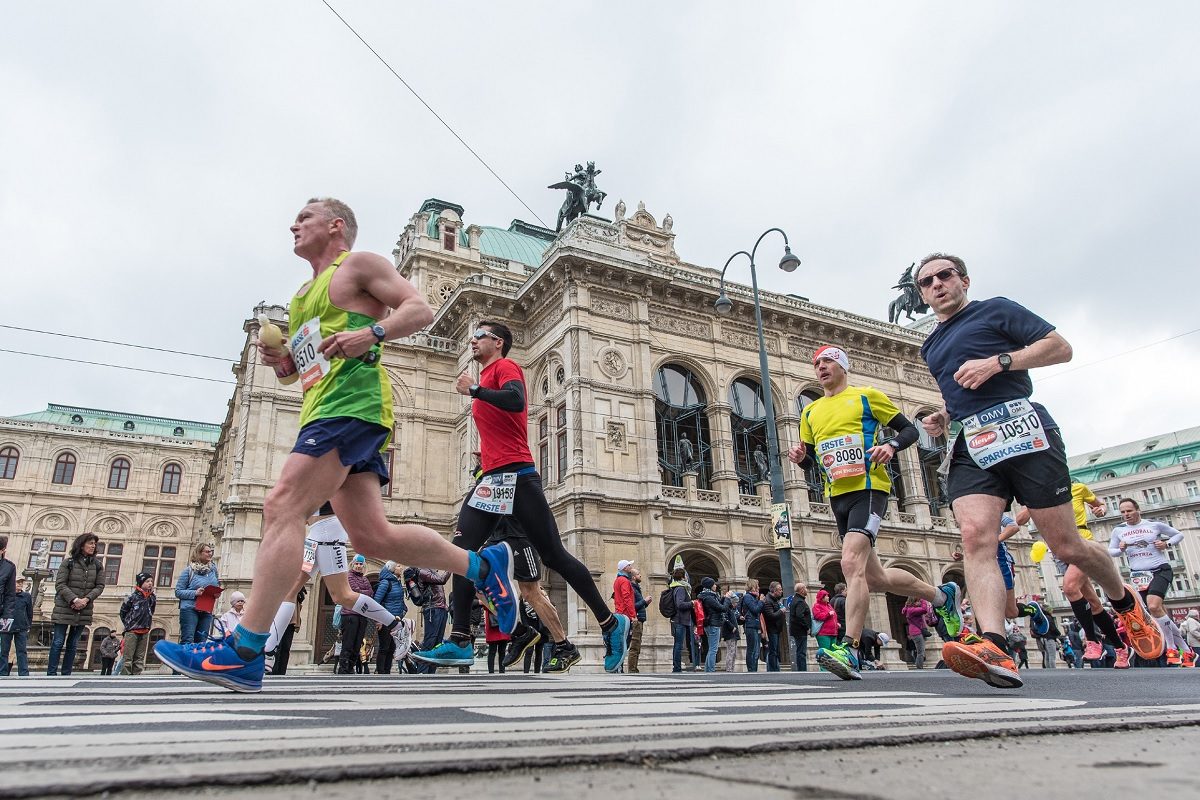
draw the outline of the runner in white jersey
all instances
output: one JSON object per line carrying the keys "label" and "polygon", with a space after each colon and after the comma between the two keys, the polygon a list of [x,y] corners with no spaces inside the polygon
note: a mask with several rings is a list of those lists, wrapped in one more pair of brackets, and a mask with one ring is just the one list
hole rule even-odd
{"label": "runner in white jersey", "polygon": [[1165,523],[1143,519],[1137,501],[1125,497],[1118,503],[1124,522],[1114,528],[1109,541],[1108,553],[1115,558],[1125,557],[1131,572],[1131,583],[1143,596],[1149,610],[1162,632],[1167,645],[1167,663],[1177,667],[1185,657],[1193,664],[1195,656],[1179,629],[1171,619],[1164,607],[1163,600],[1172,583],[1173,570],[1165,553],[1167,548],[1182,541],[1184,534]]}
{"label": "runner in white jersey", "polygon": [[[392,636],[396,643],[395,660],[402,666],[411,648],[413,628],[412,620],[398,618],[369,596],[352,590],[346,575],[350,568],[347,555],[348,533],[334,514],[330,503],[325,503],[313,518],[306,533],[303,562],[297,580],[287,596],[294,597],[312,576],[320,576],[333,601],[381,625],[382,631]],[[267,656],[273,654],[295,611],[295,602],[285,601],[278,610],[272,623],[265,649]]]}

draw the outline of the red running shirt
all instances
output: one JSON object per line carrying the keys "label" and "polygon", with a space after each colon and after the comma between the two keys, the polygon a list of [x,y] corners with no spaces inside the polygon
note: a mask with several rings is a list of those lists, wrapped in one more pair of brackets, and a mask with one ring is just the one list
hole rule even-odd
{"label": "red running shirt", "polygon": [[[474,399],[472,405],[472,414],[480,437],[481,465],[485,472],[510,464],[519,463],[532,463],[533,459],[528,444],[527,417],[528,400],[524,409],[518,412],[505,411],[480,399]],[[525,387],[523,371],[512,359],[502,358],[483,368],[478,384],[482,388],[497,390],[512,381],[519,381]]]}

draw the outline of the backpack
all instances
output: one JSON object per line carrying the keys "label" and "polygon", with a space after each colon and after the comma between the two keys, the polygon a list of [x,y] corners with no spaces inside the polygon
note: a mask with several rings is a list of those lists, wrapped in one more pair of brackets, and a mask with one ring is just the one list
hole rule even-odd
{"label": "backpack", "polygon": [[403,581],[409,598],[417,607],[424,607],[433,601],[433,589],[428,583],[420,579],[418,567],[410,566],[403,571]]}
{"label": "backpack", "polygon": [[1015,628],[1007,635],[1007,641],[1011,647],[1018,647],[1026,644],[1027,639],[1026,638],[1019,628]]}
{"label": "backpack", "polygon": [[659,597],[658,606],[658,611],[666,618],[671,619],[677,614],[677,608],[675,598],[675,587],[670,586],[663,590]]}

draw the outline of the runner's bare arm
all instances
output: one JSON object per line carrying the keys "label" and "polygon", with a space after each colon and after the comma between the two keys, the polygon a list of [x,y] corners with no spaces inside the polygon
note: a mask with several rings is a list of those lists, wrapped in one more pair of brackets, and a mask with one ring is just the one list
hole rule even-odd
{"label": "runner's bare arm", "polygon": [[999,534],[999,541],[1003,542],[1011,538],[1021,531],[1020,525],[1014,524],[1005,527]]}
{"label": "runner's bare arm", "polygon": [[[352,278],[352,284],[364,307],[381,305],[392,310],[377,321],[385,330],[385,341],[410,335],[429,325],[433,319],[433,310],[411,283],[399,275],[393,265],[381,255],[365,252],[351,254],[341,266]],[[355,358],[367,352],[378,340],[368,327],[355,331],[340,332],[323,340],[318,350],[328,356]],[[348,310],[374,314],[354,307],[358,303],[345,306]]]}
{"label": "runner's bare arm", "polygon": [[[1009,353],[1012,359],[1011,370],[1027,370],[1071,361],[1073,351],[1070,344],[1056,331],[1052,331],[1043,338],[1023,348]],[[992,377],[1002,371],[999,361],[999,353],[992,357],[967,361],[956,371],[954,378],[957,383],[967,389],[977,389]]]}

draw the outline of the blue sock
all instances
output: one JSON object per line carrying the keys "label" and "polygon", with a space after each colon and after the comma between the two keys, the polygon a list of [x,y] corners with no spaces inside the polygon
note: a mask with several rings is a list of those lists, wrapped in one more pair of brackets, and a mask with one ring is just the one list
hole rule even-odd
{"label": "blue sock", "polygon": [[265,649],[265,645],[269,636],[269,632],[259,633],[249,631],[240,624],[233,631],[235,647],[238,651],[239,656],[245,657],[249,653],[253,653],[255,657]]}
{"label": "blue sock", "polygon": [[480,578],[480,568],[482,561],[481,557],[475,551],[468,551],[468,556],[469,562],[465,577],[477,585]]}

